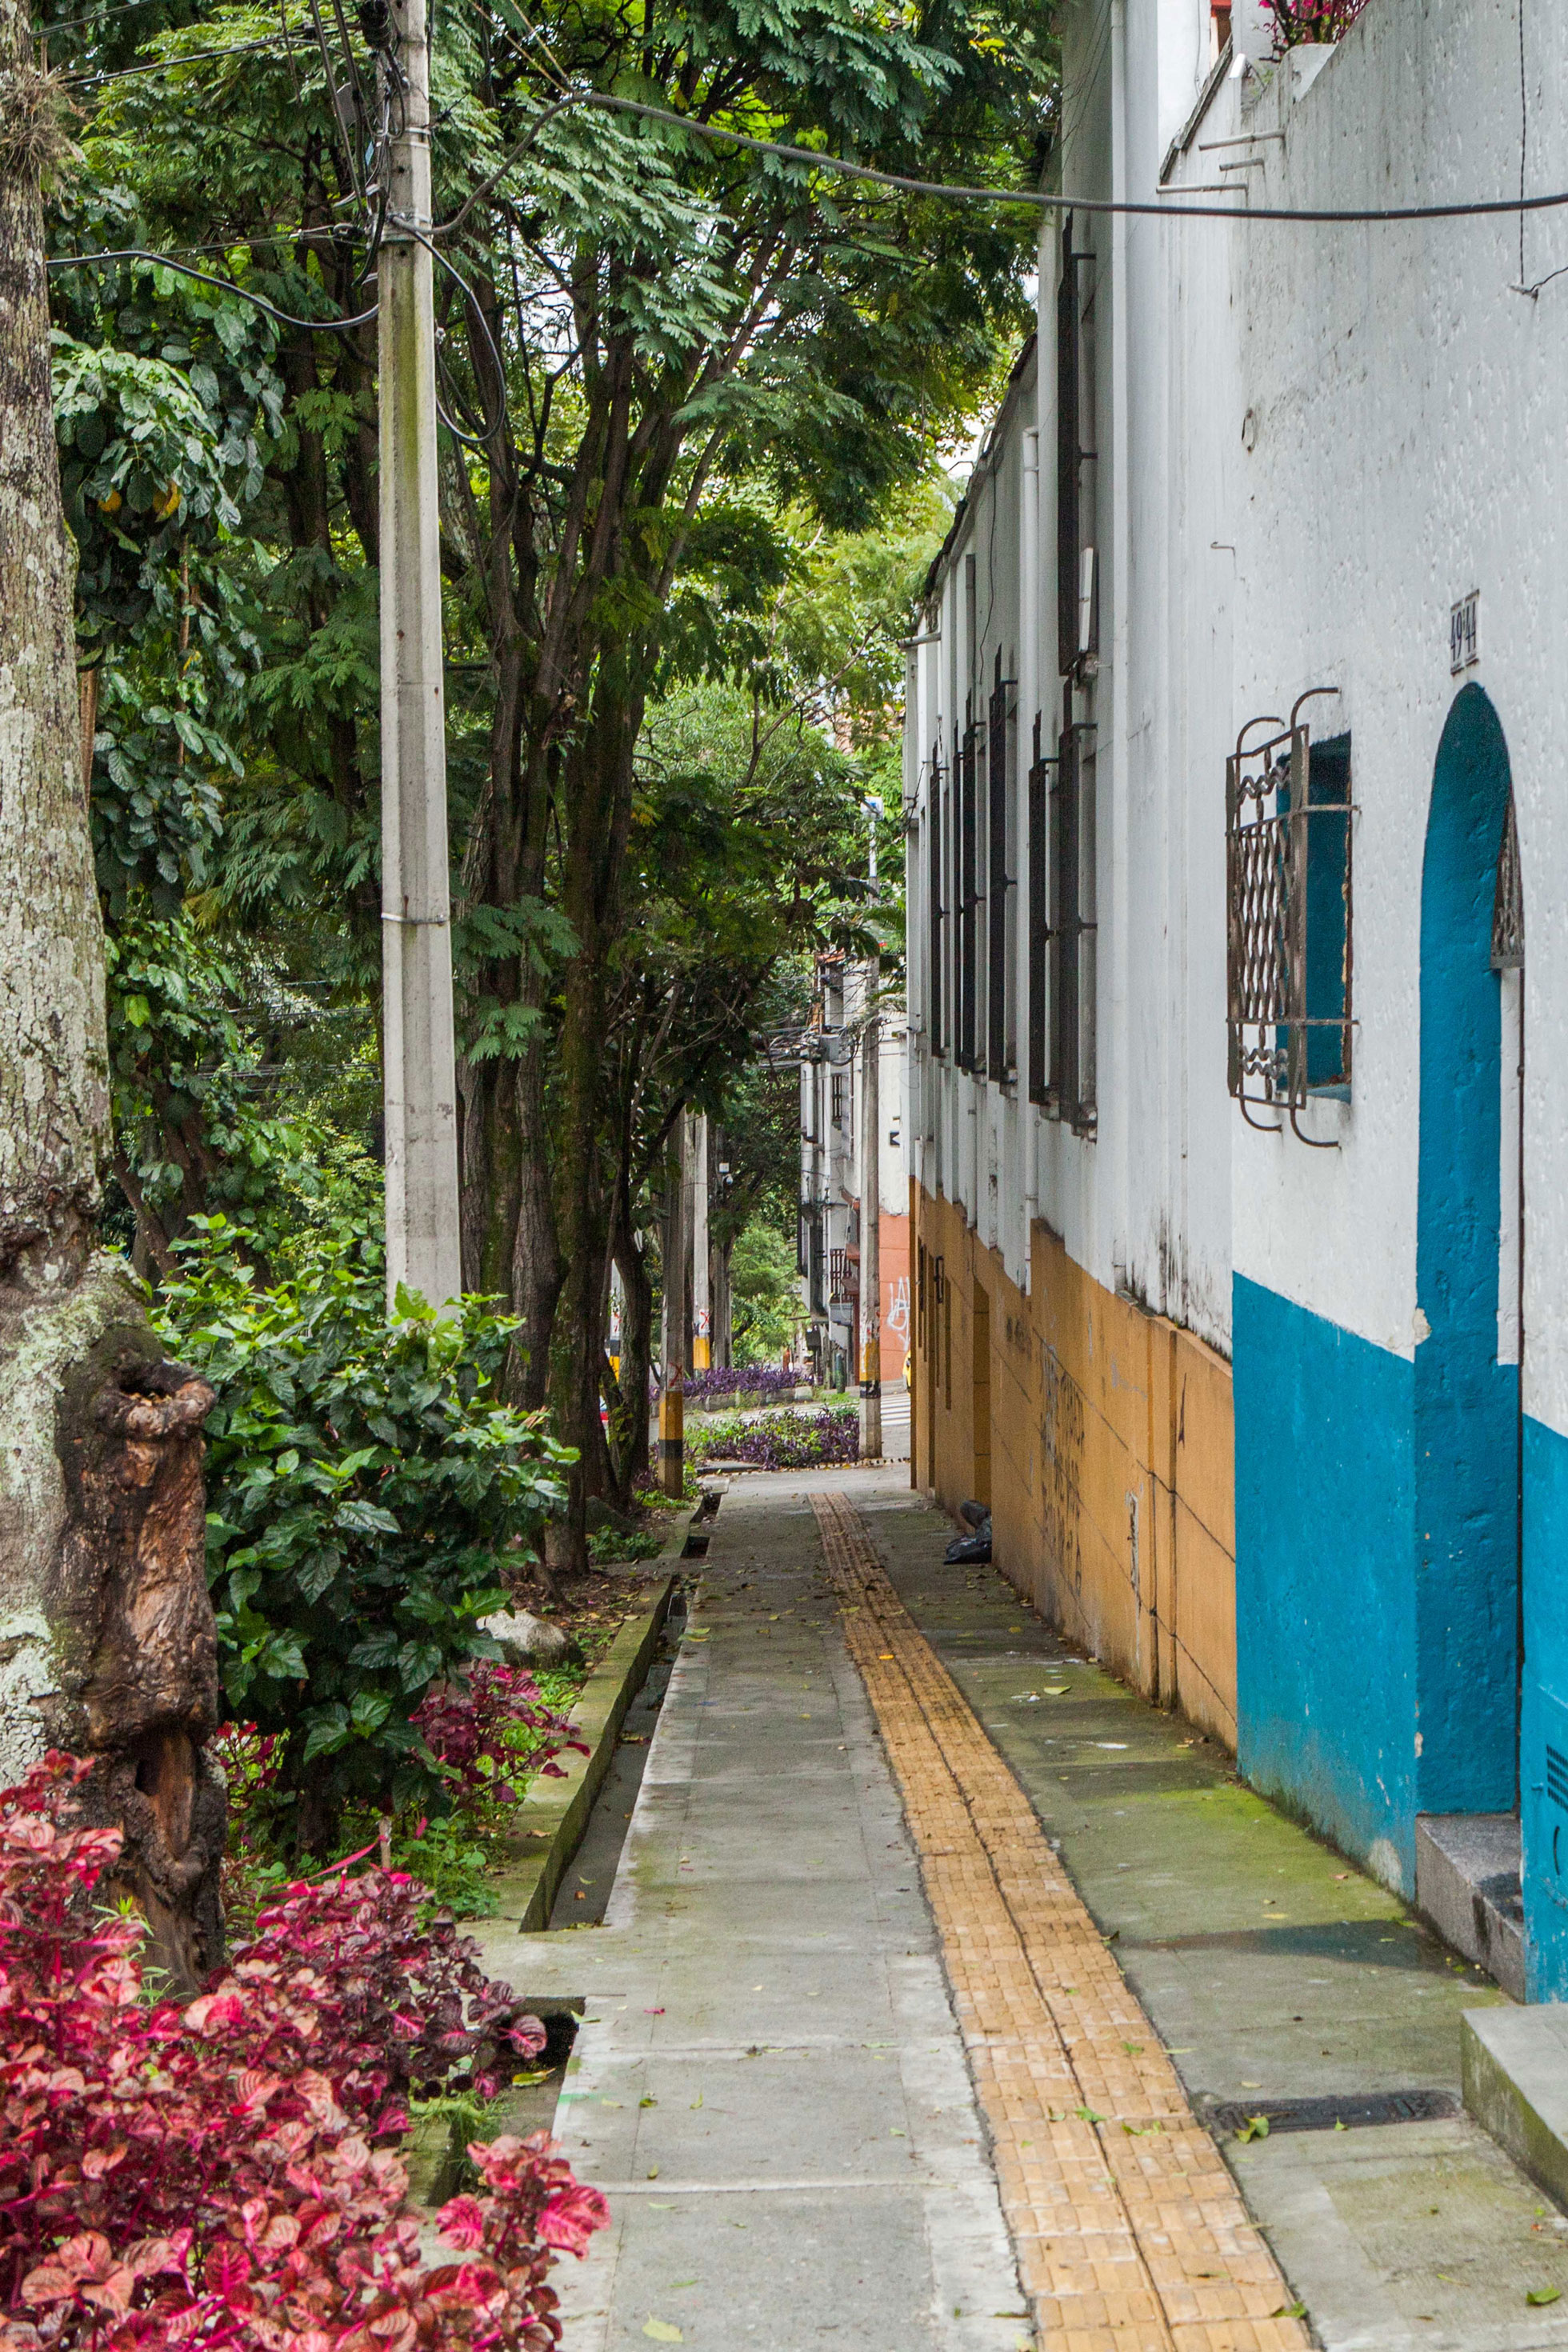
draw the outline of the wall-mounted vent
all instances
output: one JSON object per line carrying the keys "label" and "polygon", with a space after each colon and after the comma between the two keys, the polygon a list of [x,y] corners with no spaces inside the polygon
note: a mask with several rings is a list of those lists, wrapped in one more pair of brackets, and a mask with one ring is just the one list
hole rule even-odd
{"label": "wall-mounted vent", "polygon": [[1546,1791],[1548,1798],[1564,1811],[1568,1811],[1568,1757],[1548,1743],[1545,1748],[1546,1774]]}

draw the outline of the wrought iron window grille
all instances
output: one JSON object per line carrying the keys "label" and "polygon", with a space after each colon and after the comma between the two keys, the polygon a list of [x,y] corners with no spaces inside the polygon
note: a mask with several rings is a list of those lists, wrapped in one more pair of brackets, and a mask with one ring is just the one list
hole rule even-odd
{"label": "wrought iron window grille", "polygon": [[[1078,719],[1062,729],[1054,762],[1048,794],[1048,875],[1047,880],[1046,951],[1049,1011],[1047,1098],[1049,1108],[1080,1136],[1093,1135],[1097,1121],[1092,1076],[1086,1085],[1086,1060],[1092,1069],[1092,1024],[1095,1015],[1093,959],[1096,950],[1098,918],[1085,910],[1091,899],[1085,888],[1085,815],[1081,756],[1082,739],[1097,732],[1096,721]],[[1084,1052],[1087,1033],[1090,1050]]]}
{"label": "wrought iron window grille", "polygon": [[[1274,716],[1247,721],[1226,764],[1227,1084],[1247,1123],[1264,1132],[1281,1132],[1287,1120],[1300,1141],[1315,1149],[1338,1149],[1337,1139],[1315,1139],[1300,1129],[1299,1113],[1312,1096],[1346,1096],[1352,1065],[1353,824],[1358,806],[1351,796],[1347,754],[1344,789],[1331,797],[1313,783],[1310,734],[1299,716],[1306,700],[1340,692],[1329,686],[1299,696],[1288,723]],[[1247,740],[1258,727],[1276,730],[1255,743]],[[1253,1116],[1258,1108],[1282,1114],[1270,1122]]]}
{"label": "wrought iron window grille", "polygon": [[1042,715],[1037,711],[1033,722],[1032,756],[1027,782],[1027,850],[1029,886],[1027,1090],[1029,1101],[1047,1109],[1055,1108],[1050,1068],[1047,982],[1050,933],[1048,896],[1048,835],[1050,818],[1050,782],[1058,757],[1042,751]]}
{"label": "wrought iron window grille", "polygon": [[979,976],[978,940],[979,876],[977,749],[982,730],[971,715],[962,734],[958,756],[958,1034],[954,1057],[960,1067],[972,1074],[979,1066],[978,1011]]}
{"label": "wrought iron window grille", "polygon": [[940,740],[931,749],[928,802],[928,865],[927,868],[928,916],[928,953],[927,998],[930,1049],[934,1057],[944,1058],[946,1039],[943,976],[946,912],[943,902],[942,806],[943,780]]}
{"label": "wrought iron window grille", "polygon": [[987,711],[988,871],[987,940],[987,1074],[994,1082],[1005,1083],[1015,1075],[1015,1063],[1009,1052],[1006,935],[1007,893],[1016,887],[1016,877],[1007,874],[1007,811],[1009,785],[1016,772],[1016,760],[1009,742],[1017,719],[1012,698],[1016,680],[1003,677],[1000,649],[995,659],[995,677]]}
{"label": "wrought iron window grille", "polygon": [[1057,388],[1058,659],[1059,675],[1076,679],[1093,658],[1093,647],[1083,647],[1080,615],[1081,564],[1084,549],[1082,531],[1081,467],[1097,462],[1098,451],[1081,446],[1083,318],[1078,269],[1096,259],[1093,250],[1073,250],[1073,217],[1064,216],[1057,299]]}

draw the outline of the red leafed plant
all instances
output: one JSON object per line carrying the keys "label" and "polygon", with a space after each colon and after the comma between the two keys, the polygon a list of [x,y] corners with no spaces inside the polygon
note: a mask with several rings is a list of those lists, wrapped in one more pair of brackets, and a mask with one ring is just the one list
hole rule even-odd
{"label": "red leafed plant", "polygon": [[563,1747],[588,1752],[584,1743],[573,1738],[568,1717],[549,1708],[528,1672],[483,1660],[468,1664],[461,1680],[433,1686],[411,1718],[447,1780],[510,1803],[516,1801],[519,1793],[509,1776],[537,1771],[549,1777],[563,1777],[563,1768],[553,1759]]}
{"label": "red leafed plant", "polygon": [[1368,0],[1262,0],[1274,18],[1275,45],[1277,52],[1304,44],[1336,42],[1363,11]]}
{"label": "red leafed plant", "polygon": [[82,1828],[72,1796],[87,1768],[55,1755],[0,1797],[0,2352],[130,2352],[136,2347],[233,2347],[233,2352],[549,2352],[561,2335],[547,2273],[559,2249],[579,2252],[608,2216],[599,2193],[576,2181],[544,2134],[470,2149],[482,2185],[437,2217],[456,2259],[433,2266],[423,2259],[395,2144],[407,2126],[399,2094],[463,2068],[480,2089],[503,2046],[532,2055],[543,2039],[440,1921],[421,1935],[415,1883],[383,1871],[289,1890],[205,1993],[184,2008],[150,1999],[137,1956],[140,1923],[91,1909],[92,1890],[118,1852],[119,1832]]}

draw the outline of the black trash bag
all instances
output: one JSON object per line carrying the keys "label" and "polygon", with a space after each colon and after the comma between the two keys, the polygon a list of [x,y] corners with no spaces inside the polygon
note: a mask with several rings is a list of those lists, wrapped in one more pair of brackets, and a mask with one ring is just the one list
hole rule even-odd
{"label": "black trash bag", "polygon": [[991,1506],[972,1498],[963,1502],[959,1507],[959,1516],[970,1528],[977,1532],[988,1528],[991,1517]]}
{"label": "black trash bag", "polygon": [[973,1533],[954,1538],[944,1551],[944,1561],[951,1564],[990,1564],[992,1558],[992,1537],[990,1521],[988,1517],[983,1526]]}

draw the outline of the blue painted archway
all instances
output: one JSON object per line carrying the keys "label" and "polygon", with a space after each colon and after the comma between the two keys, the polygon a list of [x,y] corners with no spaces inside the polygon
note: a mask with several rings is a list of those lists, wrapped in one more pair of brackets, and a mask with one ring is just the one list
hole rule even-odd
{"label": "blue painted archway", "polygon": [[1483,690],[1470,684],[1452,704],[1437,752],[1426,838],[1421,899],[1419,1159],[1415,1376],[1416,1810],[1423,1812],[1502,1811],[1515,1805],[1518,1789],[1519,1557],[1518,1368],[1499,1363],[1500,1180],[1501,1038],[1500,981],[1489,961],[1496,877],[1510,787],[1509,754],[1498,715]]}

